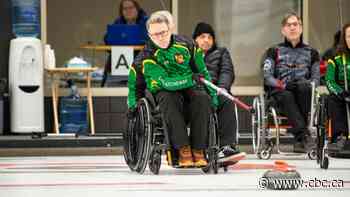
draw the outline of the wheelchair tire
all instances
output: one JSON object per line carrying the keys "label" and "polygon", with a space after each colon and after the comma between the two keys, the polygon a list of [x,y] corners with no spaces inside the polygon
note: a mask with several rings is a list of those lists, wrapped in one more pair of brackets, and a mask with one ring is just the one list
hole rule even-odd
{"label": "wheelchair tire", "polygon": [[219,163],[216,161],[218,160],[217,155],[217,151],[214,149],[212,149],[208,151],[208,159],[209,161],[207,166],[201,168],[204,173],[208,174],[212,172],[215,174],[219,173],[218,172],[219,167]]}
{"label": "wheelchair tire", "polygon": [[148,103],[147,99],[143,98],[139,100],[138,109],[138,114],[139,112],[138,120],[141,125],[141,129],[137,133],[139,141],[139,151],[137,152],[138,156],[138,160],[137,162],[135,171],[141,174],[144,173],[145,170],[148,163],[149,158],[151,151],[151,147],[153,130],[153,126],[151,120],[151,110]]}
{"label": "wheelchair tire", "polygon": [[262,107],[261,103],[260,98],[256,97],[253,102],[254,114],[253,112],[251,120],[252,132],[252,140],[253,150],[256,154],[259,152],[260,146],[261,130],[263,129],[262,126],[263,117],[262,116]]}
{"label": "wheelchair tire", "polygon": [[137,144],[137,140],[135,135],[135,131],[134,129],[136,122],[136,118],[130,120],[128,120],[127,131],[123,133],[123,138],[124,142],[123,153],[124,159],[131,171],[135,171],[137,168]]}
{"label": "wheelchair tire", "polygon": [[270,159],[272,154],[270,150],[262,150],[262,151],[258,153],[258,158],[261,159],[266,160]]}
{"label": "wheelchair tire", "polygon": [[312,149],[311,151],[307,153],[309,159],[312,160],[317,160],[317,150],[316,149]]}
{"label": "wheelchair tire", "polygon": [[150,155],[148,164],[149,166],[150,171],[154,174],[159,174],[159,172],[161,165],[161,155],[162,151],[160,150],[156,150],[154,147]]}
{"label": "wheelchair tire", "polygon": [[212,172],[215,174],[219,173],[218,172],[219,165],[218,160],[218,149],[219,151],[218,144],[219,144],[218,141],[219,141],[217,133],[218,130],[216,129],[218,128],[217,123],[217,119],[216,115],[210,115],[209,124],[209,133],[208,138],[209,136],[208,142],[209,140],[208,146],[209,144],[208,149],[206,152],[207,152],[208,164],[207,166],[202,168],[202,170],[204,173],[208,173]]}
{"label": "wheelchair tire", "polygon": [[327,137],[328,139],[327,132],[327,113],[326,108],[327,110],[326,102],[326,98],[325,96],[321,96],[319,100],[319,107],[318,105],[319,110],[317,110],[317,125],[316,123],[317,131],[317,136],[316,143],[317,141],[316,150],[316,159],[318,164],[320,165],[321,169],[328,169],[329,161],[328,157],[326,155],[326,151],[325,147],[328,142]]}
{"label": "wheelchair tire", "polygon": [[329,158],[328,157],[324,157],[320,164],[321,169],[328,169],[329,163]]}

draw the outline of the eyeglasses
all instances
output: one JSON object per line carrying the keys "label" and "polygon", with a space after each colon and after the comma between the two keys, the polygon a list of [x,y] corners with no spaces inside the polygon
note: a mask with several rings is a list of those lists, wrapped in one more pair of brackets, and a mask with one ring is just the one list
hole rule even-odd
{"label": "eyeglasses", "polygon": [[166,30],[154,33],[150,34],[152,33],[149,33],[150,37],[154,38],[158,38],[167,36],[169,32],[169,28],[168,30]]}
{"label": "eyeglasses", "polygon": [[289,28],[293,26],[296,27],[302,24],[298,22],[294,22],[292,23],[285,23],[284,26]]}

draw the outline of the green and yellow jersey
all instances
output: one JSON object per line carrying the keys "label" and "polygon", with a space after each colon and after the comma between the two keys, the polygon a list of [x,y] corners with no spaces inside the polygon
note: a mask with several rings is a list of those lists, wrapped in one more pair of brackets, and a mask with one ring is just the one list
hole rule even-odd
{"label": "green and yellow jersey", "polygon": [[[193,42],[181,36],[173,35],[171,39],[171,42],[169,47],[165,49],[160,48],[154,45],[153,48],[154,48],[153,52],[147,55],[142,62],[142,69],[146,82],[148,88],[150,92],[155,93],[162,90],[171,91],[176,91],[191,88],[196,88],[196,83],[193,79],[193,73],[198,73],[204,76],[205,79],[211,81],[211,78],[204,62],[204,56],[203,52],[200,48],[196,48]],[[218,101],[216,91],[210,88],[206,88],[212,99],[212,104],[217,107]]]}
{"label": "green and yellow jersey", "polygon": [[350,55],[343,54],[339,55],[339,54],[333,58],[328,60],[328,63],[326,75],[326,84],[329,91],[334,94],[337,95],[341,94],[344,90],[345,89],[344,76],[344,66],[346,67],[347,77],[347,81],[349,85],[350,79]]}

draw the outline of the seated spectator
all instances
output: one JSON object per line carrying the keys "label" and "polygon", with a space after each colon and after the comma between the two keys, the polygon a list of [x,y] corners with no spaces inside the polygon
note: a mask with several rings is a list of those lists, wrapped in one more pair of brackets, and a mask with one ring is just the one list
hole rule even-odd
{"label": "seated spectator", "polygon": [[[140,7],[139,3],[135,0],[122,0],[119,5],[119,17],[115,20],[113,24],[125,24],[132,25],[137,24],[142,26],[145,30],[144,32],[146,32],[146,22],[148,18],[144,10]],[[114,86],[120,83],[120,79],[118,79],[110,75],[111,73],[111,56],[109,53],[105,66],[104,75],[101,86]],[[109,44],[106,38],[108,34],[105,34],[104,39],[105,44],[109,46]],[[137,56],[137,53],[133,54]],[[126,83],[126,78],[125,81]]]}

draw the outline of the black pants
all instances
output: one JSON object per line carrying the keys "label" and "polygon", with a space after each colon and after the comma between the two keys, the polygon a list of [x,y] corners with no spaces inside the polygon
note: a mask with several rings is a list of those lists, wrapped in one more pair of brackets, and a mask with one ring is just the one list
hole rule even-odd
{"label": "black pants", "polygon": [[347,116],[345,100],[341,100],[341,99],[334,95],[330,95],[328,98],[328,114],[331,119],[332,124],[332,142],[335,142],[338,136],[342,134],[345,136],[348,136]]}
{"label": "black pants", "polygon": [[[174,148],[178,149],[182,146],[187,145],[191,145],[192,148],[197,149],[205,149],[207,148],[209,120],[210,110],[210,98],[208,94],[203,90],[197,90],[187,89],[187,90],[171,92],[169,91],[164,91],[158,92],[155,96],[156,100],[159,105],[169,133],[171,142]],[[186,119],[187,115],[190,126],[190,135],[188,137]]]}
{"label": "black pants", "polygon": [[289,123],[293,128],[289,130],[294,136],[297,141],[301,141],[303,136],[308,133],[307,124],[308,120],[308,116],[311,106],[311,97],[312,89],[310,85],[305,83],[302,83],[297,85],[294,89],[290,90],[285,90],[276,92],[271,96],[276,100],[278,107],[282,113],[286,115],[288,119]]}
{"label": "black pants", "polygon": [[236,142],[236,127],[237,127],[236,123],[235,110],[234,104],[232,101],[225,97],[221,95],[219,95],[220,106],[219,107],[217,111],[220,141],[220,146],[230,145],[231,144],[235,144]]}

